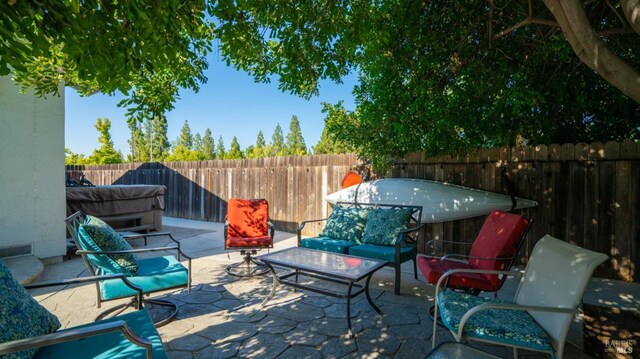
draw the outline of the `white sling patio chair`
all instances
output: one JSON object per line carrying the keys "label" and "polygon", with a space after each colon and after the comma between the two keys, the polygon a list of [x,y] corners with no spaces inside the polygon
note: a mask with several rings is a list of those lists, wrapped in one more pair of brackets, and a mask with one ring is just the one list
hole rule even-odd
{"label": "white sling patio chair", "polygon": [[[475,340],[514,347],[514,358],[519,348],[550,353],[552,357],[562,358],[567,334],[572,321],[594,269],[608,258],[605,254],[593,252],[570,244],[546,235],[536,244],[524,273],[516,272],[460,269],[447,272],[438,281],[436,289],[436,319],[439,311],[444,324],[452,333],[456,341]],[[448,276],[457,273],[471,271],[478,273],[491,273],[509,275],[518,275],[522,277],[513,302],[474,296],[449,290],[443,290],[442,286]],[[432,343],[435,348],[437,324],[435,320]]]}

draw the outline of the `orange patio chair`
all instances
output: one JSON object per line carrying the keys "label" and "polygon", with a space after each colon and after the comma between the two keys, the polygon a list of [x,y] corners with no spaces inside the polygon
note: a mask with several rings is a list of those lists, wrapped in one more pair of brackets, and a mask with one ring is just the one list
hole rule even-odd
{"label": "orange patio chair", "polygon": [[239,251],[244,257],[243,261],[231,264],[226,267],[227,273],[236,276],[243,277],[247,277],[264,274],[268,271],[267,267],[253,258],[257,251],[266,248],[273,248],[273,243],[274,229],[269,220],[269,208],[267,200],[263,199],[240,199],[234,198],[229,200],[224,233],[225,239],[225,250],[234,250]]}

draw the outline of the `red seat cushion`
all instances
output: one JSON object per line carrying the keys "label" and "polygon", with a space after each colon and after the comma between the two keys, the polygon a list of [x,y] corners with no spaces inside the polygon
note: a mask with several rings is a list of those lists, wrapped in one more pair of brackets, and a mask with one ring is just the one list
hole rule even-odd
{"label": "red seat cushion", "polygon": [[[443,261],[439,258],[417,256],[417,265],[429,283],[435,285],[444,272],[454,269],[467,268],[472,268],[465,263],[447,260]],[[472,273],[465,273],[463,274],[455,274],[450,276],[448,282],[449,286],[464,288],[474,288],[483,291],[493,292],[498,290],[500,287],[493,283],[484,276],[480,274]]]}
{"label": "red seat cushion", "polygon": [[272,245],[272,238],[269,236],[265,236],[261,237],[227,237],[226,243],[227,247],[267,247]]}
{"label": "red seat cushion", "polygon": [[229,200],[228,204],[227,219],[227,232],[226,247],[263,247],[272,245],[272,239],[269,235],[269,228],[268,224],[269,216],[269,209],[268,202],[264,199],[239,199],[235,198]]}

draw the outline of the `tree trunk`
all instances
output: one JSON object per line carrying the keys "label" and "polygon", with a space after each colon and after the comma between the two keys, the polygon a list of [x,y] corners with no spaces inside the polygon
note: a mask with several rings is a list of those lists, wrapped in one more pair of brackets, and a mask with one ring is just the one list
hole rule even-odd
{"label": "tree trunk", "polygon": [[[599,39],[590,24],[579,0],[544,0],[545,4],[558,22],[566,38],[581,61],[594,70],[605,80],[640,104],[640,72],[632,67],[621,58],[609,50],[605,43]],[[621,0],[630,3],[637,3],[639,0]]]}

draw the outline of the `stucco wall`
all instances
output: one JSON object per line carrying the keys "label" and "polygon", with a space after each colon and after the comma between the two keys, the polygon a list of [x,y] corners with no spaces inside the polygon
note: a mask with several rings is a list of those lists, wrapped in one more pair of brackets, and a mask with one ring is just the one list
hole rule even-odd
{"label": "stucco wall", "polygon": [[66,250],[64,219],[65,215],[64,154],[64,88],[60,90],[61,96],[49,96],[45,99],[36,97],[31,94],[19,94],[19,87],[8,77],[0,77],[0,248],[19,245],[32,244],[32,254],[40,258],[60,259]]}

